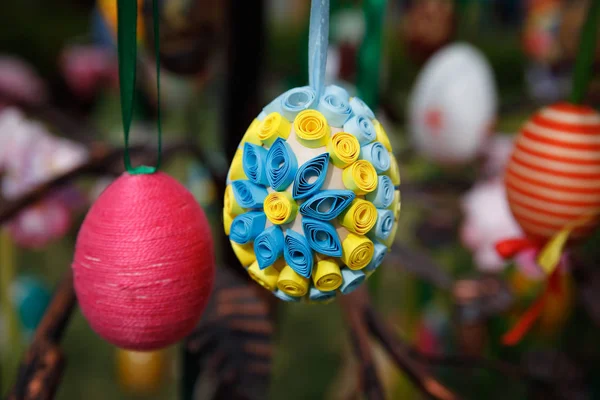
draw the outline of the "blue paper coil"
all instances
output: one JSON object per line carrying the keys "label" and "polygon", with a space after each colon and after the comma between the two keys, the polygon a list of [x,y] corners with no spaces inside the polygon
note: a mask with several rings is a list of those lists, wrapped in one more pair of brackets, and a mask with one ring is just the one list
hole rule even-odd
{"label": "blue paper coil", "polygon": [[281,113],[288,121],[292,122],[299,113],[304,110],[313,108],[315,105],[317,96],[314,90],[308,86],[293,88],[284,93],[281,97]]}
{"label": "blue paper coil", "polygon": [[376,189],[372,192],[365,195],[366,200],[370,201],[378,208],[386,208],[390,206],[394,200],[394,196],[395,188],[391,180],[388,176],[384,175],[378,177],[378,184]]}
{"label": "blue paper coil", "polygon": [[309,197],[320,189],[325,180],[329,163],[329,153],[323,153],[306,162],[298,169],[294,179],[293,194],[294,199],[303,199]]}
{"label": "blue paper coil", "polygon": [[297,165],[297,159],[289,145],[281,138],[277,138],[267,153],[266,169],[267,179],[269,184],[274,190],[279,191],[285,190],[294,180],[298,166]]}
{"label": "blue paper coil", "polygon": [[336,297],[336,293],[335,291],[331,291],[325,292],[318,290],[316,287],[312,286],[309,290],[309,299],[313,301],[320,302],[329,300]]}
{"label": "blue paper coil", "polygon": [[277,226],[271,226],[259,234],[254,241],[254,249],[257,261],[261,270],[274,264],[277,259],[282,255],[284,248],[284,236],[282,230]]}
{"label": "blue paper coil", "polygon": [[306,278],[310,278],[312,272],[314,260],[312,251],[305,237],[302,235],[290,229],[287,229],[285,238],[284,255],[287,264],[298,274]]}
{"label": "blue paper coil", "polygon": [[347,90],[340,86],[336,85],[330,85],[325,88],[324,96],[325,95],[333,95],[340,98],[340,99],[349,104],[349,95],[347,91]]}
{"label": "blue paper coil", "polygon": [[303,217],[302,224],[305,236],[311,248],[318,253],[332,257],[342,257],[342,246],[335,228],[330,223],[312,218],[308,217]]}
{"label": "blue paper coil", "polygon": [[319,101],[318,109],[326,118],[330,126],[339,128],[343,127],[344,123],[352,116],[352,110],[347,101],[340,97],[333,94],[326,94]]}
{"label": "blue paper coil", "polygon": [[247,180],[236,180],[231,183],[234,196],[238,204],[243,208],[257,209],[263,207],[264,200],[268,194],[267,190],[263,187],[251,182]]}
{"label": "blue paper coil", "polygon": [[230,239],[236,243],[241,244],[246,244],[255,239],[264,229],[266,222],[266,215],[261,211],[251,211],[238,215],[233,221],[230,230]]}
{"label": "blue paper coil", "polygon": [[374,247],[374,252],[373,257],[371,261],[365,268],[366,271],[373,271],[377,269],[382,263],[388,250],[386,246],[380,243],[375,242]]}
{"label": "blue paper coil", "polygon": [[352,270],[346,267],[341,269],[342,279],[343,277],[343,282],[339,289],[341,293],[346,294],[350,293],[359,287],[361,283],[365,280],[366,276],[362,270]]}
{"label": "blue paper coil", "polygon": [[288,302],[299,302],[301,298],[299,297],[294,297],[289,295],[282,291],[278,289],[272,293],[281,300]]}
{"label": "blue paper coil", "polygon": [[373,112],[370,108],[364,101],[357,97],[353,97],[349,102],[350,106],[352,110],[355,115],[364,115],[368,118],[374,120],[375,116]]}
{"label": "blue paper coil", "polygon": [[266,167],[267,150],[260,146],[249,143],[244,143],[242,164],[244,171],[249,180],[254,183],[266,186],[268,183],[265,165]]}
{"label": "blue paper coil", "polygon": [[299,211],[303,216],[310,217],[320,220],[327,221],[337,218],[352,202],[356,196],[354,192],[349,190],[324,190],[318,192],[308,199],[300,206]]}
{"label": "blue paper coil", "polygon": [[358,140],[360,145],[363,146],[368,144],[376,139],[376,132],[374,127],[371,121],[366,116],[362,115],[356,115],[347,121],[343,124],[343,130],[355,136]]}
{"label": "blue paper coil", "polygon": [[376,141],[361,148],[360,158],[369,161],[374,167],[378,174],[380,174],[386,171],[390,168],[391,160],[389,153],[382,143]]}

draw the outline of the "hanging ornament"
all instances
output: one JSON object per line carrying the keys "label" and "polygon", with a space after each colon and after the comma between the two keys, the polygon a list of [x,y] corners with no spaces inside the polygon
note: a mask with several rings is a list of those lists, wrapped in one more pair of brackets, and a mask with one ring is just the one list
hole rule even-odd
{"label": "hanging ornament", "polygon": [[344,294],[352,292],[380,265],[394,240],[400,207],[400,178],[398,166],[385,131],[370,108],[357,97],[351,98],[343,88],[336,86],[323,87],[327,42],[329,1],[314,0],[312,4],[309,58],[310,86],[291,89],[268,104],[252,123],[243,138],[229,170],[223,213],[225,231],[240,262],[254,280],[284,301],[300,301],[325,302],[334,299],[338,291]]}
{"label": "hanging ornament", "polygon": [[474,159],[482,149],[494,127],[497,109],[497,94],[492,69],[482,53],[464,42],[447,46],[435,54],[427,63],[419,75],[413,88],[409,103],[409,129],[418,151],[431,160],[441,164],[459,164],[468,162]]}
{"label": "hanging ornament", "polygon": [[119,383],[125,391],[134,394],[141,395],[145,395],[153,393],[157,391],[164,380],[164,376],[166,369],[167,354],[164,349],[147,352],[141,352],[119,349],[118,348],[116,357]]}
{"label": "hanging ornament", "polygon": [[37,279],[30,277],[20,277],[11,284],[11,295],[13,303],[18,313],[22,328],[26,336],[31,336],[34,332],[42,318],[51,298],[51,294],[47,286]]}
{"label": "hanging ornament", "polygon": [[[117,38],[118,24],[118,4],[117,0],[96,0],[96,6],[97,12],[100,19],[97,23],[96,30],[100,37],[98,39],[102,42],[111,44],[111,48],[115,46]],[[144,40],[145,22],[141,12],[144,4],[144,0],[136,0],[138,11],[136,34],[138,41]]]}
{"label": "hanging ornament", "polygon": [[119,30],[119,63],[125,147],[124,159],[127,171],[110,185],[99,197],[89,211],[78,234],[73,264],[75,290],[83,313],[91,326],[100,336],[119,347],[134,350],[151,350],[165,347],[179,340],[192,331],[206,306],[212,287],[214,276],[213,242],[206,216],[189,191],[174,179],[157,170],[160,163],[161,132],[160,127],[160,107],[158,117],[159,155],[156,167],[141,166],[132,168],[128,150],[129,130],[131,125],[135,83],[136,59],[136,4],[127,0],[118,0]]}
{"label": "hanging ornament", "polygon": [[561,52],[558,37],[559,29],[561,25],[561,0],[529,0],[527,3],[527,10],[522,38],[522,43],[525,54],[533,61],[544,64],[553,64],[560,58]]}

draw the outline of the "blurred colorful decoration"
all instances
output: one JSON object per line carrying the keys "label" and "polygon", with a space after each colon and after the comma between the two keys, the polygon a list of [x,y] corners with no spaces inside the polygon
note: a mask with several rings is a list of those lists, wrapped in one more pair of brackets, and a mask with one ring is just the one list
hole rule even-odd
{"label": "blurred colorful decoration", "polygon": [[497,109],[497,94],[492,70],[484,56],[479,50],[465,43],[458,43],[447,46],[431,57],[420,73],[413,88],[409,102],[409,129],[418,151],[427,158],[441,164],[462,164],[473,160],[482,150],[494,128]]}
{"label": "blurred colorful decoration", "polygon": [[561,56],[560,44],[558,39],[561,22],[561,0],[527,0],[527,10],[523,33],[523,47],[526,54],[535,62],[545,64],[554,64]]}
{"label": "blurred colorful decoration", "polygon": [[454,7],[454,2],[450,0],[418,0],[413,2],[408,11],[403,24],[400,24],[407,54],[417,63],[424,63],[432,55],[440,49],[450,43],[453,39],[455,34],[457,22]]}
{"label": "blurred colorful decoration", "polygon": [[193,162],[188,168],[188,182],[187,186],[198,202],[203,208],[213,206],[215,202],[217,194],[217,189],[207,169],[200,164]]}
{"label": "blurred colorful decoration", "polygon": [[14,305],[17,310],[22,330],[27,337],[31,337],[42,318],[51,298],[51,293],[48,287],[43,282],[36,278],[32,277],[26,277],[20,276],[11,284],[11,295]]}
{"label": "blurred colorful decoration", "polygon": [[[117,0],[97,0],[96,5],[99,15],[106,28],[112,37],[112,43],[116,43],[117,29],[118,24],[117,17]],[[145,31],[145,23],[142,12],[144,0],[136,0],[139,12],[138,11],[137,24],[137,38],[140,42],[144,39]]]}
{"label": "blurred colorful decoration", "polygon": [[35,70],[23,60],[7,55],[0,55],[0,110],[11,105],[38,105],[45,101],[48,97],[46,86]]}
{"label": "blurred colorful decoration", "polygon": [[[558,36],[560,44],[562,58],[571,61],[575,59],[577,54],[579,41],[574,39],[580,37],[584,21],[592,1],[588,0],[576,0],[572,1],[564,1],[561,10],[562,17]],[[596,45],[594,52],[594,62],[597,63],[600,58],[600,46]],[[596,35],[600,35],[599,31]]]}
{"label": "blurred colorful decoration", "polygon": [[[18,198],[39,185],[85,162],[88,156],[87,150],[83,146],[61,138],[53,137],[41,123],[29,120],[18,110],[11,108],[0,112],[0,169],[3,173],[1,188],[2,195],[9,199]],[[24,247],[37,248],[45,246],[49,242],[64,236],[70,227],[72,213],[83,205],[83,195],[76,190],[68,187],[59,190],[44,200],[24,210],[8,223],[8,228],[17,244]]]}
{"label": "blurred colorful decoration", "polygon": [[164,381],[168,356],[166,350],[159,350],[144,352],[116,349],[116,359],[119,383],[126,392],[137,395],[148,395],[156,392]]}
{"label": "blurred colorful decoration", "polygon": [[60,65],[67,84],[72,91],[78,96],[85,99],[90,99],[102,89],[109,87],[116,89],[118,86],[118,66],[116,56],[113,50],[104,47],[93,45],[72,45],[65,48],[61,54]]}

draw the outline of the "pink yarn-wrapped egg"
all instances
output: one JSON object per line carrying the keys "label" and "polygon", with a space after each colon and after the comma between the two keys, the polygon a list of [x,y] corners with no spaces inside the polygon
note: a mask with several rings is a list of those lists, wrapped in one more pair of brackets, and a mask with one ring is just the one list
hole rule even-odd
{"label": "pink yarn-wrapped egg", "polygon": [[214,282],[214,264],[213,241],[206,216],[191,194],[178,182],[163,172],[146,175],[132,175],[125,173],[106,189],[88,212],[78,235],[73,265],[75,290],[83,313],[94,331],[108,341],[119,347],[134,350],[150,350],[165,347],[181,339],[192,331],[206,306]]}

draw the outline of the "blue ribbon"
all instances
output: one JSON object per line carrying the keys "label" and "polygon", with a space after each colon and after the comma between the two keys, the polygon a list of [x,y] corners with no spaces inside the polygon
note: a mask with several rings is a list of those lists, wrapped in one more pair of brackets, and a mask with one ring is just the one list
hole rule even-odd
{"label": "blue ribbon", "polygon": [[282,291],[278,289],[272,293],[281,300],[288,302],[299,302],[301,298],[302,297],[294,297],[289,295]]}
{"label": "blue ribbon", "polygon": [[382,143],[376,141],[361,148],[360,158],[369,161],[373,166],[377,172],[379,174],[383,173],[389,169],[391,164],[391,159],[389,153]]}
{"label": "blue ribbon", "polygon": [[282,230],[277,226],[271,226],[259,234],[254,241],[254,250],[259,267],[263,269],[274,264],[277,259],[282,255],[284,247],[284,238]]}
{"label": "blue ribbon", "polygon": [[386,208],[390,206],[394,200],[394,196],[395,188],[391,180],[388,176],[384,175],[378,177],[378,184],[376,189],[372,192],[366,194],[365,196],[366,200],[370,201],[378,208]]}
{"label": "blue ribbon", "polygon": [[236,243],[241,244],[246,244],[256,238],[264,229],[266,222],[266,215],[261,211],[251,211],[238,215],[233,221],[230,230],[230,239]]}
{"label": "blue ribbon", "polygon": [[288,265],[298,274],[306,278],[310,278],[314,263],[312,251],[305,237],[302,235],[290,229],[287,229],[285,238],[284,257]]}
{"label": "blue ribbon", "polygon": [[370,119],[363,115],[356,115],[347,121],[343,124],[343,130],[355,136],[358,140],[361,146],[363,146],[375,140],[376,138],[376,132],[374,127]]}
{"label": "blue ribbon", "polygon": [[267,155],[267,150],[260,146],[245,142],[243,150],[243,156],[242,163],[244,171],[249,180],[254,183],[266,186],[268,183],[265,166]]}
{"label": "blue ribbon", "polygon": [[360,286],[364,280],[365,280],[366,276],[362,270],[352,270],[344,266],[341,271],[343,282],[339,289],[341,293],[346,294],[350,293]]}
{"label": "blue ribbon", "polygon": [[388,250],[386,246],[380,243],[375,242],[374,247],[374,253],[373,257],[371,261],[365,268],[366,271],[374,271],[382,264],[386,254]]}
{"label": "blue ribbon", "polygon": [[317,193],[308,199],[300,206],[299,211],[303,216],[315,218],[319,220],[329,221],[336,218],[349,206],[356,196],[354,192],[349,190],[325,190]]}
{"label": "blue ribbon", "polygon": [[243,208],[249,208],[251,209],[262,208],[264,200],[268,194],[267,190],[263,187],[251,182],[247,180],[236,180],[231,183],[234,196],[238,204]]}
{"label": "blue ribbon", "polygon": [[374,119],[376,117],[375,116],[373,112],[370,108],[364,101],[357,97],[355,97],[350,100],[350,106],[354,114],[359,115],[364,115],[370,119]]}
{"label": "blue ribbon", "polygon": [[325,95],[321,98],[317,109],[325,116],[330,126],[339,128],[343,127],[344,123],[352,116],[352,110],[347,102],[344,98],[334,94],[328,93],[326,91]]}
{"label": "blue ribbon", "polygon": [[306,240],[312,249],[317,252],[332,257],[342,257],[342,246],[335,228],[330,223],[307,217],[302,217],[302,224]]}
{"label": "blue ribbon", "polygon": [[319,98],[324,86],[328,46],[330,1],[328,0],[312,0],[311,5],[310,17],[309,36],[308,62],[309,64],[309,83]]}
{"label": "blue ribbon", "polygon": [[309,290],[309,298],[311,301],[320,302],[326,301],[336,297],[336,291],[331,291],[325,292],[318,290],[316,287],[312,286]]}
{"label": "blue ribbon", "polygon": [[329,153],[323,153],[304,163],[298,170],[295,176],[293,188],[293,199],[303,199],[309,197],[319,190],[323,184],[325,180],[329,163]]}
{"label": "blue ribbon", "polygon": [[308,86],[292,88],[279,97],[281,113],[288,121],[292,122],[301,111],[312,108],[318,98],[315,90]]}
{"label": "blue ribbon", "polygon": [[268,151],[266,165],[267,181],[274,190],[279,191],[285,190],[293,181],[298,167],[296,157],[291,148],[286,142],[286,141],[279,137],[276,140]]}
{"label": "blue ribbon", "polygon": [[325,88],[325,92],[324,95],[332,95],[338,97],[347,104],[349,101],[349,95],[347,91],[347,90],[340,86],[334,85],[330,85]]}
{"label": "blue ribbon", "polygon": [[385,241],[389,236],[391,232],[394,222],[394,214],[391,210],[383,209],[378,209],[377,211],[378,215],[377,220],[375,225],[368,235],[371,239],[376,238],[380,240]]}

